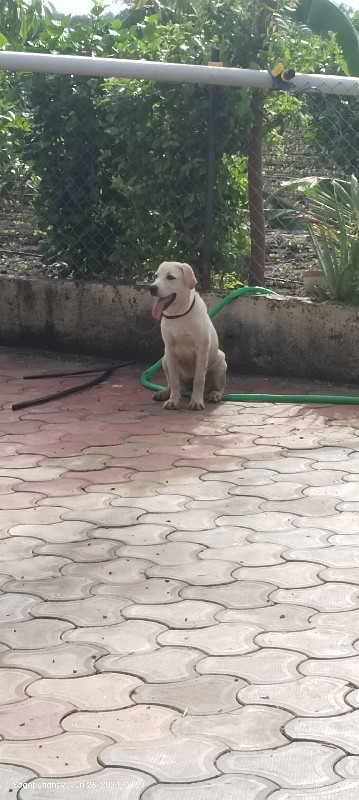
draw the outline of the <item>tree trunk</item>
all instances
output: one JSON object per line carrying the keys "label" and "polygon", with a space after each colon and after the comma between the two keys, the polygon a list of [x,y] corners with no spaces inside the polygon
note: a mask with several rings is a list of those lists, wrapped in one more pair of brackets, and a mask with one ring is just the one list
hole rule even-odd
{"label": "tree trunk", "polygon": [[248,161],[248,186],[251,248],[248,281],[250,286],[264,286],[265,256],[265,227],[263,201],[262,147],[263,123],[263,98],[261,93],[254,91],[252,101],[253,119],[250,134]]}

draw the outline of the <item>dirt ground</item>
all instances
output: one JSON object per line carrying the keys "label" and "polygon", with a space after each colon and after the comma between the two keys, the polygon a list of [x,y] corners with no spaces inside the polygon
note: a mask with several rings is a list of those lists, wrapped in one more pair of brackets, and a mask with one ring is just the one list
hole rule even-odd
{"label": "dirt ground", "polygon": [[[63,277],[56,265],[48,266],[43,263],[41,256],[41,250],[39,241],[31,211],[17,210],[13,208],[0,211],[0,275],[6,275],[10,277],[24,278],[49,277],[56,278]],[[280,293],[288,295],[305,296],[302,275],[303,270],[316,266],[314,255],[310,243],[308,234],[304,232],[288,233],[284,231],[268,230],[267,237],[266,278],[265,285]]]}

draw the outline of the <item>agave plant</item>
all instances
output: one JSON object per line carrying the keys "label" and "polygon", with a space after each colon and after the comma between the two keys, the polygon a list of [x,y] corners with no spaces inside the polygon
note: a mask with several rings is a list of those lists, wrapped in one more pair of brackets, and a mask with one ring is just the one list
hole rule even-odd
{"label": "agave plant", "polygon": [[331,298],[336,300],[355,303],[359,302],[359,187],[357,178],[353,175],[350,182],[332,181],[331,186],[327,187],[318,184],[316,191],[314,190],[311,203],[314,213],[313,219],[308,222],[308,228],[318,261],[325,276],[326,287]]}
{"label": "agave plant", "polygon": [[[327,292],[332,299],[346,302],[359,303],[359,186],[357,178],[353,174],[350,181],[316,177],[311,177],[283,183],[280,192],[270,197],[267,202],[268,216],[273,224],[274,220],[283,227],[293,229],[298,226],[302,227],[304,222],[307,226],[319,264],[324,274]],[[298,193],[306,198],[305,208],[289,201],[287,197],[283,196],[283,192],[293,194]]]}

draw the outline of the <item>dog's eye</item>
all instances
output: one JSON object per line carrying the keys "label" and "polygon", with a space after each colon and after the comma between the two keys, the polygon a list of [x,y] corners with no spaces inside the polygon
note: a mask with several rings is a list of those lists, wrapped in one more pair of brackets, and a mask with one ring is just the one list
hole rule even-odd
{"label": "dog's eye", "polygon": [[170,280],[174,280],[176,279],[175,276],[169,275],[167,275],[167,279]]}

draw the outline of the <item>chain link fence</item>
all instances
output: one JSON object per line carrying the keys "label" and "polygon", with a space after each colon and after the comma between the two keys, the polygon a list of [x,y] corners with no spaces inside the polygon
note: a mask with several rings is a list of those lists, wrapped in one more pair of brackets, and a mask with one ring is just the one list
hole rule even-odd
{"label": "chain link fence", "polygon": [[[199,275],[208,270],[212,286],[230,287],[247,280],[250,255],[250,236],[247,171],[251,124],[250,91],[223,87],[161,85],[142,82],[39,75],[27,79],[22,94],[21,116],[25,123],[20,131],[15,108],[14,126],[8,125],[6,145],[10,154],[13,146],[13,167],[0,184],[2,199],[0,214],[0,273],[9,275],[67,277],[129,282],[144,281],[163,259],[190,261]],[[275,92],[263,94],[262,181],[266,232],[265,284],[288,293],[303,294],[302,270],[317,265],[305,215],[307,198],[293,182],[312,176],[325,176],[342,181],[359,174],[359,98],[331,95],[308,89],[307,93]]]}

